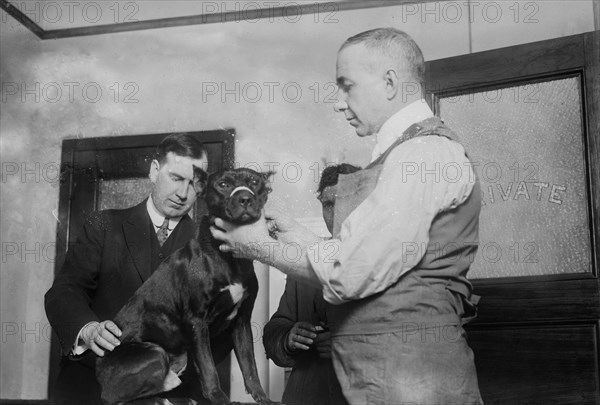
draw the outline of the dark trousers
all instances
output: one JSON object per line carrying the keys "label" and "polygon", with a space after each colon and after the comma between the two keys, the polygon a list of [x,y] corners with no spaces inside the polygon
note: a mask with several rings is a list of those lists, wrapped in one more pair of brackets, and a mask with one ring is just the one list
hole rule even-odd
{"label": "dark trousers", "polygon": [[[60,405],[103,405],[100,394],[101,390],[96,378],[94,368],[90,366],[93,364],[92,358],[80,361],[74,361],[63,358],[56,383],[53,388],[51,399],[53,404]],[[170,392],[159,395],[162,397],[169,398],[201,398],[201,388],[197,382],[198,380],[194,372],[190,372],[195,368],[188,362],[188,371],[181,378],[184,383]],[[210,404],[210,401],[198,401],[198,405]]]}
{"label": "dark trousers", "polygon": [[94,369],[87,366],[80,362],[63,359],[56,383],[52,391],[52,399],[54,403],[62,405],[103,405],[100,396],[100,387],[96,379]]}

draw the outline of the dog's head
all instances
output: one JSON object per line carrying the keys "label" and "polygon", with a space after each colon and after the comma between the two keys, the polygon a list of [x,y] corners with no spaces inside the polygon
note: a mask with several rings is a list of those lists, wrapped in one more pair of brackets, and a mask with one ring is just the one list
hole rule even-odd
{"label": "dog's head", "polygon": [[245,224],[254,222],[260,218],[262,210],[267,200],[268,194],[271,190],[269,181],[269,177],[273,172],[260,173],[246,168],[231,169],[211,174],[208,178],[205,194],[205,199],[209,214],[237,224]]}

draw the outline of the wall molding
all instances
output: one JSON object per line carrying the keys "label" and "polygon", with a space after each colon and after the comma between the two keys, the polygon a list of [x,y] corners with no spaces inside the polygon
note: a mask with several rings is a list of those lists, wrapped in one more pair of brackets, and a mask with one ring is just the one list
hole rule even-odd
{"label": "wall molding", "polygon": [[[0,0],[0,7],[42,40],[98,35],[133,31],[218,23],[230,23],[239,20],[240,13],[235,11],[155,19],[89,26],[61,29],[45,30],[21,11],[13,4],[7,0]],[[344,0],[320,3],[312,2],[276,7],[257,9],[253,19],[279,18],[283,17],[288,18],[300,15],[353,10],[395,6],[406,4],[426,3],[433,0]]]}

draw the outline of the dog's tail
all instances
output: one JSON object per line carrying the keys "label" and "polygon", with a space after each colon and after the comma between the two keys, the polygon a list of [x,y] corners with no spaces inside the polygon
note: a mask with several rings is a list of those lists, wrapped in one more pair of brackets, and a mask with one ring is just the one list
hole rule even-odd
{"label": "dog's tail", "polygon": [[107,352],[104,357],[98,358],[96,366],[96,375],[101,387],[101,396],[103,401],[108,404],[112,404],[129,401],[138,398],[150,396],[174,388],[177,384],[170,380],[170,387],[165,387],[165,382],[169,381],[170,372],[168,354],[161,346],[148,342],[124,342],[111,352]]}

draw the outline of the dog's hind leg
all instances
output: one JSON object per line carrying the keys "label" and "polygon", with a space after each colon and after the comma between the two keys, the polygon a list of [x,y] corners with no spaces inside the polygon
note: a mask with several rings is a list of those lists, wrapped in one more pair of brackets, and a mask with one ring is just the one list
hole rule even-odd
{"label": "dog's hind leg", "polygon": [[169,368],[169,356],[162,347],[153,343],[143,342],[126,342],[116,347],[112,352],[107,352],[104,358],[99,358],[96,368],[96,374],[102,390],[101,395],[103,401],[108,404],[131,401],[135,399],[149,396],[172,389],[181,383],[176,374],[171,372]]}

